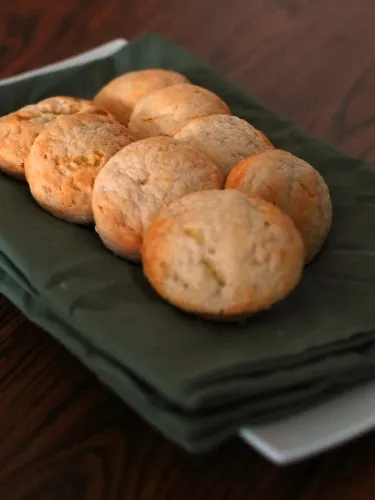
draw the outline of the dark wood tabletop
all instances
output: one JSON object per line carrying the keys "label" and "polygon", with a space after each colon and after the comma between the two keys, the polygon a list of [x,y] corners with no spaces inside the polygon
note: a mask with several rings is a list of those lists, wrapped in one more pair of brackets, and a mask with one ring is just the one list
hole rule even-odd
{"label": "dark wood tabletop", "polygon": [[[107,390],[63,348],[23,316],[4,298],[0,298],[0,498],[6,500],[221,500],[375,500],[375,432],[340,448],[300,464],[282,468],[272,465],[237,438],[207,456],[190,456],[163,438]],[[146,31],[156,31],[185,46],[238,83],[268,106],[288,116],[316,135],[353,155],[375,162],[375,10],[373,0],[69,0],[50,2],[43,0],[2,0],[0,4],[0,77],[8,76],[67,57],[119,36],[131,39]]]}

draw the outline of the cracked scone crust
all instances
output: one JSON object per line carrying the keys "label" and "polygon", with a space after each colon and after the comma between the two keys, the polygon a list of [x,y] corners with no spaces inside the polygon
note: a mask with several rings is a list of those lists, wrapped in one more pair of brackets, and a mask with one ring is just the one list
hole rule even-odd
{"label": "cracked scone crust", "polygon": [[9,175],[20,180],[25,180],[24,164],[33,143],[40,133],[44,130],[45,126],[53,121],[61,115],[69,115],[81,112],[86,112],[104,115],[110,115],[107,111],[90,101],[71,97],[59,96],[46,99],[38,103],[26,106],[15,112],[0,118],[0,169]]}
{"label": "cracked scone crust", "polygon": [[226,181],[226,188],[236,189],[250,196],[258,196],[277,206],[291,218],[301,234],[306,246],[306,262],[310,261],[317,255],[328,235],[332,220],[332,205],[329,190],[321,175],[308,163],[286,151],[278,150],[273,150],[253,156],[239,163],[231,172]]}
{"label": "cracked scone crust", "polygon": [[230,114],[230,108],[215,94],[208,90],[201,87],[190,84],[179,84],[153,91],[138,102],[134,109],[129,122],[129,127],[136,137],[141,138],[160,135],[174,136],[178,132],[192,119],[196,117],[214,114]]}
{"label": "cracked scone crust", "polygon": [[193,119],[175,135],[176,139],[186,144],[196,148],[208,154],[222,169],[224,176],[227,176],[232,168],[240,161],[250,156],[270,149],[274,149],[270,141],[259,131],[246,121],[235,116],[217,114]]}
{"label": "cracked scone crust", "polygon": [[109,112],[101,106],[96,104],[92,101],[84,99],[67,96],[55,96],[53,97],[47,98],[35,104],[32,104],[21,108],[21,111],[30,113],[36,116],[47,114],[48,115],[57,115],[54,117],[58,117],[62,115],[70,115],[84,112],[97,114],[105,116],[112,116]]}
{"label": "cracked scone crust", "polygon": [[128,125],[129,119],[135,105],[144,97],[154,90],[181,83],[188,83],[188,79],[180,73],[173,71],[161,69],[149,69],[126,73],[114,79],[101,89],[95,97],[93,101],[109,110],[116,118],[119,121],[125,125]]}
{"label": "cracked scone crust", "polygon": [[81,113],[74,115],[61,117],[47,127],[37,138],[31,148],[25,167],[26,176],[34,199],[47,211],[59,218],[76,223],[89,223],[93,221],[92,208],[92,191],[95,179],[100,170],[115,153],[132,142],[132,137],[127,128],[111,118],[87,113]]}
{"label": "cracked scone crust", "polygon": [[219,167],[204,153],[181,144],[169,137],[153,137],[136,142],[125,148],[115,155],[102,170],[96,179],[93,195],[93,211],[97,231],[104,244],[115,253],[123,257],[138,260],[144,232],[148,227],[152,219],[162,207],[179,197],[193,191],[220,188],[223,183],[223,178]]}
{"label": "cracked scone crust", "polygon": [[304,249],[301,237],[291,220],[277,208],[261,199],[251,198],[234,190],[215,190],[189,194],[172,203],[158,214],[145,235],[142,250],[143,269],[147,278],[158,293],[170,303],[188,312],[218,319],[226,319],[248,315],[269,307],[287,296],[299,282],[303,266]]}

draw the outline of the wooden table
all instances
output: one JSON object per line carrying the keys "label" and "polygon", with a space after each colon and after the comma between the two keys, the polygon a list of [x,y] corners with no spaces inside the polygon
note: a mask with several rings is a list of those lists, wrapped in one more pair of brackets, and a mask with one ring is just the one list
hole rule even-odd
{"label": "wooden table", "polygon": [[[282,468],[273,466],[236,438],[211,455],[197,458],[189,456],[165,440],[97,382],[91,374],[46,334],[31,324],[5,299],[0,298],[0,498],[6,500],[204,500],[375,500],[375,432],[339,449],[299,465]],[[31,69],[87,49],[118,36],[133,38],[145,31],[156,31],[183,45],[208,61],[220,71],[231,77],[268,106],[284,113],[315,134],[354,155],[375,161],[375,12],[373,0],[65,0],[51,4],[45,0],[2,0],[0,6],[0,78]]]}

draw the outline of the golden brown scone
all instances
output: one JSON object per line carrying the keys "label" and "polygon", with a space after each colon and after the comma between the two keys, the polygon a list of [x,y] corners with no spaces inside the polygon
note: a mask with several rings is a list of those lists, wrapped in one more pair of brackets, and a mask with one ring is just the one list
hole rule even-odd
{"label": "golden brown scone", "polygon": [[220,188],[224,180],[219,167],[204,153],[184,145],[169,137],[153,137],[133,143],[116,154],[101,171],[96,180],[93,193],[93,211],[97,231],[103,242],[109,249],[120,256],[138,261],[144,232],[148,227],[152,219],[162,207],[177,198],[193,191]]}
{"label": "golden brown scone", "polygon": [[258,198],[250,198],[235,190],[213,190],[189,194],[173,202],[159,213],[145,234],[142,249],[143,271],[154,288],[165,300],[186,311],[214,319],[226,319],[245,316],[267,308],[284,298],[292,291],[300,280],[304,257],[304,246],[300,235],[290,218],[273,205]]}
{"label": "golden brown scone", "polygon": [[329,232],[332,219],[332,206],[328,187],[319,173],[308,163],[286,151],[278,150],[264,152],[253,156],[239,163],[231,172],[226,181],[226,188],[236,189],[250,196],[258,196],[272,203],[289,215],[300,232],[306,247],[306,262],[311,261],[320,250]]}
{"label": "golden brown scone", "polygon": [[74,223],[89,223],[93,221],[91,202],[92,192],[95,179],[100,170],[115,153],[125,146],[131,143],[133,139],[127,128],[113,119],[108,117],[89,113],[80,113],[75,115],[60,117],[52,123],[37,137],[32,146],[25,165],[25,173],[34,199],[46,210],[57,217]]}
{"label": "golden brown scone", "polygon": [[235,116],[229,115],[216,114],[207,116],[195,118],[189,122],[175,135],[175,139],[200,150],[208,154],[222,169],[224,176],[227,176],[232,168],[240,161],[250,156],[270,149],[274,149],[272,144],[265,136],[246,121]]}
{"label": "golden brown scone", "polygon": [[178,132],[193,118],[200,116],[215,114],[230,114],[230,108],[219,97],[210,91],[201,87],[190,84],[177,84],[154,91],[139,101],[135,107],[130,119],[129,127],[136,137],[141,138],[160,135],[174,136]]}
{"label": "golden brown scone", "polygon": [[0,169],[9,175],[20,180],[25,180],[24,167],[25,160],[35,139],[44,129],[46,125],[62,115],[69,115],[81,112],[86,112],[105,115],[110,115],[107,111],[90,101],[71,97],[58,96],[45,99],[38,103],[26,106],[15,112],[0,118]]}
{"label": "golden brown scone", "polygon": [[174,71],[154,68],[156,69],[150,69],[130,72],[122,75],[114,79],[101,89],[94,98],[95,102],[107,109],[124,125],[128,125],[129,119],[134,107],[141,99],[154,90],[172,85],[182,83],[188,83],[189,80],[181,74]]}

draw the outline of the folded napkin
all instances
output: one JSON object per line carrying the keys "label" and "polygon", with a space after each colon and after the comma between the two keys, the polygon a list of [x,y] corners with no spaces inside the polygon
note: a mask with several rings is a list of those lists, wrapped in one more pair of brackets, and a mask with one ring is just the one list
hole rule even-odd
{"label": "folded napkin", "polygon": [[52,95],[65,94],[90,98],[109,80],[122,72],[151,67],[161,67],[182,72],[194,82],[214,91],[229,104],[234,114],[247,120],[266,134],[276,146],[290,151],[311,163],[319,170],[330,187],[333,203],[333,227],[326,246],[316,260],[306,268],[303,279],[291,296],[271,309],[241,324],[216,324],[187,315],[164,303],[146,282],[139,267],[115,257],[104,248],[92,229],[75,226],[56,219],[42,211],[33,201],[26,186],[0,174],[0,291],[6,295],[33,321],[43,327],[93,371],[97,377],[164,434],[190,451],[200,451],[212,447],[237,431],[240,426],[269,420],[313,404],[375,374],[375,194],[375,170],[365,163],[351,158],[301,131],[296,125],[270,111],[187,52],[155,35],[145,35],[106,59],[46,75],[38,76],[0,88],[0,114],[5,114],[27,104]]}

